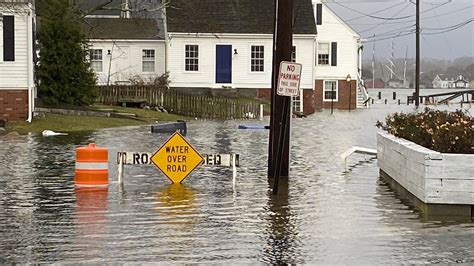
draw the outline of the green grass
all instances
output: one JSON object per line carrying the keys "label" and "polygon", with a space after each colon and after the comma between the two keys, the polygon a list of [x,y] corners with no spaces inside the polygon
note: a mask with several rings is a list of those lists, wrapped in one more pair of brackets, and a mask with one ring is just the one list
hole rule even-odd
{"label": "green grass", "polygon": [[137,118],[148,122],[163,121],[167,121],[186,120],[187,118],[182,116],[164,113],[153,110],[149,110],[138,108],[131,108],[118,106],[106,105],[94,105],[93,108],[98,110],[103,109],[109,109],[114,110],[111,112],[126,113],[131,113],[135,114]]}
{"label": "green grass", "polygon": [[34,133],[39,133],[46,129],[61,132],[86,131],[91,131],[102,128],[106,128],[128,126],[133,126],[147,124],[147,122],[138,120],[123,118],[92,117],[88,116],[74,116],[64,115],[50,114],[43,118],[34,118],[31,124],[23,121],[19,122],[8,122],[6,127],[7,131],[15,131],[21,134]]}
{"label": "green grass", "polygon": [[32,123],[22,121],[8,122],[6,128],[7,132],[15,131],[21,134],[34,133],[39,133],[46,129],[61,132],[87,131],[91,131],[103,128],[107,128],[129,126],[134,126],[148,124],[157,121],[175,121],[179,119],[186,119],[185,117],[163,113],[155,111],[136,108],[128,108],[116,106],[100,105],[95,105],[87,110],[112,109],[112,112],[127,113],[132,113],[136,115],[136,118],[117,118],[86,116],[76,116],[53,114],[48,114],[43,118],[34,118]]}

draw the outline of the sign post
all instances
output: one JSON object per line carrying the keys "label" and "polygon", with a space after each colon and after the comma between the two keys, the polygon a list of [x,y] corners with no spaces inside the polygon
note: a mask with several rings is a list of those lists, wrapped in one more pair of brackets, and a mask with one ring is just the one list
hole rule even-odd
{"label": "sign post", "polygon": [[279,177],[289,177],[290,141],[290,132],[291,98],[278,95],[277,90],[279,75],[279,68],[282,61],[291,61],[291,54],[293,34],[293,0],[275,0],[275,23],[273,43],[272,85],[271,96],[271,106],[270,127],[268,157],[268,175],[269,179],[274,178],[273,190],[273,194],[277,194]]}
{"label": "sign post", "polygon": [[299,96],[299,90],[301,77],[302,65],[298,63],[288,62],[283,60],[280,64],[277,87],[277,94],[281,96],[288,96],[292,97]]}

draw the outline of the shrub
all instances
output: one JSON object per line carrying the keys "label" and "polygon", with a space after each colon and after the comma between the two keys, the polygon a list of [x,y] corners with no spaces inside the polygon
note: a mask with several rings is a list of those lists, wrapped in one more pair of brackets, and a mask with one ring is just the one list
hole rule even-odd
{"label": "shrub", "polygon": [[420,145],[433,150],[444,153],[455,153],[474,154],[474,121],[469,114],[461,110],[453,112],[434,110],[427,108],[423,112],[406,114],[404,113],[397,113],[387,116],[385,120],[386,124],[377,121],[376,126],[395,136],[406,139]]}
{"label": "shrub", "polygon": [[169,76],[169,72],[167,72],[159,76],[151,76],[147,78],[143,78],[143,77],[139,75],[135,75],[129,78],[129,82],[130,81],[132,85],[150,85],[160,87],[168,87],[169,83],[170,83]]}
{"label": "shrub", "polygon": [[88,105],[94,103],[96,97],[95,76],[93,72],[90,68],[90,64],[86,59],[88,52],[88,48],[84,34],[81,30],[79,22],[80,18],[76,8],[69,3],[73,3],[68,0],[43,0],[44,8],[38,33],[39,62],[36,67],[36,71],[38,88],[38,95],[46,104],[55,105],[59,104]]}

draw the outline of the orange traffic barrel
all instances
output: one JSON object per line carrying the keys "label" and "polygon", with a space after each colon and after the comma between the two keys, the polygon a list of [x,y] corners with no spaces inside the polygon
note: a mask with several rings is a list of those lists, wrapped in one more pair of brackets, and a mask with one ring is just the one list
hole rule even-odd
{"label": "orange traffic barrel", "polygon": [[76,162],[75,179],[74,179],[76,187],[104,187],[108,186],[108,149],[106,148],[97,147],[93,142],[86,147],[78,147],[76,150]]}

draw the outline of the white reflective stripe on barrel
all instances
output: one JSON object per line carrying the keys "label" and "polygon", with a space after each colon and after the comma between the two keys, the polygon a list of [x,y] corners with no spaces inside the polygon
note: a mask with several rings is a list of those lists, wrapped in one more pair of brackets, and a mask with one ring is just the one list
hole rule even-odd
{"label": "white reflective stripe on barrel", "polygon": [[87,170],[108,170],[108,162],[104,162],[100,163],[96,162],[76,162],[75,167],[76,169]]}
{"label": "white reflective stripe on barrel", "polygon": [[107,188],[108,186],[108,184],[88,184],[80,183],[76,183],[75,186],[79,188]]}

